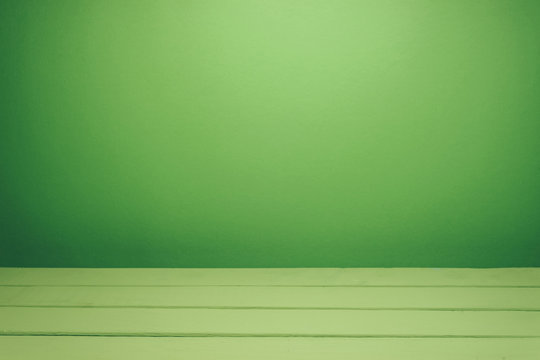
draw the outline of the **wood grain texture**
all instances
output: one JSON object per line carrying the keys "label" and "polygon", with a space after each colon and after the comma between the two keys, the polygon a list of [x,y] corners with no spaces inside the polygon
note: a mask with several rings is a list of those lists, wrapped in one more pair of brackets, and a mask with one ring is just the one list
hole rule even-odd
{"label": "wood grain texture", "polygon": [[109,307],[141,307],[242,308],[263,308],[316,309],[387,309],[448,310],[485,311],[491,310],[540,311],[540,288],[425,288],[379,287],[375,288],[363,287],[189,287],[28,287],[17,287],[0,287],[0,306]]}
{"label": "wood grain texture", "polygon": [[121,359],[140,360],[184,360],[188,359],[199,360],[327,360],[331,359],[348,360],[368,359],[375,360],[537,360],[540,353],[540,339],[357,339],[295,338],[123,338],[87,337],[0,337],[0,358],[12,360],[27,360],[31,359],[48,360],[68,359],[73,360],[117,360]]}
{"label": "wood grain texture", "polygon": [[0,285],[53,286],[205,286],[219,285],[224,286],[232,285],[255,286],[420,286],[444,287],[449,286],[497,287],[540,287],[540,268],[467,269],[427,268],[300,268],[278,269],[100,269],[38,268],[0,268]]}

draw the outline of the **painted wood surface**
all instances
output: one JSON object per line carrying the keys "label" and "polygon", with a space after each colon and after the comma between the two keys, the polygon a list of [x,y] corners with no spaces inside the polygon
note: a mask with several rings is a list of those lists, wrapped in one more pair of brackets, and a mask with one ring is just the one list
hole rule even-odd
{"label": "painted wood surface", "polygon": [[390,309],[415,310],[507,311],[540,311],[540,288],[482,288],[464,287],[439,288],[353,287],[221,287],[217,286],[205,287],[65,287],[26,287],[11,286],[0,288],[0,306],[35,307],[58,307],[177,308],[286,309],[329,309],[386,310]]}
{"label": "painted wood surface", "polygon": [[382,360],[433,359],[506,359],[537,360],[540,353],[540,269],[210,269],[36,269],[2,268],[0,272],[0,359],[163,359],[346,359],[369,358]]}
{"label": "painted wood surface", "polygon": [[297,268],[275,269],[109,269],[33,268],[0,268],[0,285],[54,286],[56,285],[85,286],[185,286],[241,285],[248,286],[386,286],[428,286],[445,287],[449,286],[498,287],[540,287],[540,268],[463,269],[433,268]]}
{"label": "painted wood surface", "polygon": [[360,337],[421,337],[430,336],[445,337],[449,336],[504,337],[540,337],[540,312],[518,312],[514,311],[498,312],[399,311],[343,310],[324,311],[318,310],[244,310],[200,309],[150,309],[26,308],[5,308],[0,308],[0,321],[4,334],[63,334],[82,335],[95,334],[138,336],[244,336],[271,337],[275,336]]}
{"label": "painted wood surface", "polygon": [[12,360],[57,360],[61,359],[78,360],[218,360],[355,360],[361,359],[376,360],[537,360],[540,353],[540,339],[378,339],[324,338],[157,338],[63,337],[16,337],[2,336],[0,340],[0,358]]}

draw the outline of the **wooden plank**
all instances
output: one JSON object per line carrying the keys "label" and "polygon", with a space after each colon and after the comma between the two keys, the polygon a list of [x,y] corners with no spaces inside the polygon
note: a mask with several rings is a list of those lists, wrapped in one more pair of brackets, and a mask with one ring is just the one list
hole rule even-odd
{"label": "wooden plank", "polygon": [[344,336],[361,337],[365,336],[382,337],[464,336],[483,337],[540,337],[540,312],[509,312],[407,311],[335,310],[328,311],[314,310],[227,310],[205,309],[117,309],[101,308],[97,309],[85,308],[9,308],[0,308],[0,323],[3,334],[46,334],[151,336],[319,336],[323,337]]}
{"label": "wooden plank", "polygon": [[448,309],[471,310],[540,310],[540,288],[406,288],[322,287],[0,287],[0,306],[49,306],[94,307],[151,307],[262,308],[376,309]]}
{"label": "wooden plank", "polygon": [[302,338],[121,338],[91,337],[5,337],[0,337],[0,358],[14,360],[27,360],[31,359],[50,360],[66,359],[75,360],[116,360],[120,359],[141,360],[254,360],[327,360],[331,359],[348,360],[368,359],[381,360],[508,360],[537,360],[540,353],[540,339],[324,339]]}
{"label": "wooden plank", "polygon": [[0,268],[0,285],[39,285],[56,286],[60,285],[93,286],[203,286],[213,285],[276,286],[484,286],[507,286],[540,287],[540,268],[472,269],[404,268],[311,268],[277,269],[92,269],[42,268]]}

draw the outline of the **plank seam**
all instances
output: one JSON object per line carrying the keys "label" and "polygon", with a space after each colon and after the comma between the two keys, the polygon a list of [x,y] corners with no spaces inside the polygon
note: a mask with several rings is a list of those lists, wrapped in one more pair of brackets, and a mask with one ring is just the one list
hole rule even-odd
{"label": "plank seam", "polygon": [[98,287],[143,288],[164,288],[187,287],[260,287],[265,288],[269,287],[300,288],[534,288],[540,288],[540,286],[518,285],[446,285],[218,285],[220,284],[212,285],[101,285],[97,284],[89,285],[78,285],[74,284],[60,285],[31,285],[19,284],[15,285],[11,284],[0,284],[0,287],[43,287],[47,288],[52,287]]}
{"label": "plank seam", "polygon": [[326,310],[330,311],[335,310],[381,311],[452,311],[475,312],[479,311],[484,312],[512,312],[516,311],[527,312],[540,312],[539,308],[449,308],[426,308],[404,307],[391,307],[387,308],[381,307],[294,307],[246,306],[185,306],[135,305],[4,305],[0,304],[0,308],[69,308],[124,309],[203,309],[226,310]]}
{"label": "plank seam", "polygon": [[382,339],[397,338],[411,339],[418,338],[472,338],[476,339],[480,338],[491,339],[540,339],[540,335],[432,335],[412,334],[408,335],[390,334],[301,334],[261,333],[257,334],[237,333],[127,333],[111,333],[73,332],[15,332],[1,331],[0,336],[18,336],[22,337],[33,336],[38,336],[87,337],[158,337],[169,338],[173,337],[182,338],[206,338],[210,337],[229,338],[384,338]]}

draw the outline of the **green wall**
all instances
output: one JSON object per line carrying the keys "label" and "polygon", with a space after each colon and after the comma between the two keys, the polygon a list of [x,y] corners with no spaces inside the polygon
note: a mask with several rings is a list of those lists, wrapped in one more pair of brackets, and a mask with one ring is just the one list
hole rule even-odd
{"label": "green wall", "polygon": [[357,267],[371,266],[466,267],[540,266],[540,1],[494,0],[191,0],[63,0],[51,1],[1,0],[0,5],[1,52],[0,175],[0,266],[162,267]]}

